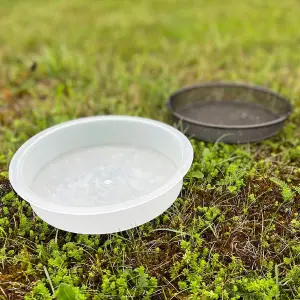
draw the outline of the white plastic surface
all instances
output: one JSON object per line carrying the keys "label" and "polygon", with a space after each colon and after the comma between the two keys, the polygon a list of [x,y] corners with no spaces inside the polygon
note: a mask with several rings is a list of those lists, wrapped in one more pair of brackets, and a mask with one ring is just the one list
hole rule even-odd
{"label": "white plastic surface", "polygon": [[19,195],[31,204],[34,211],[46,222],[60,229],[76,233],[95,234],[111,233],[133,228],[151,220],[159,215],[169,208],[176,199],[182,187],[183,178],[190,167],[193,159],[193,151],[190,142],[184,135],[174,128],[161,122],[143,118],[124,116],[102,116],[78,119],[60,124],[43,131],[30,139],[17,151],[11,162],[9,170],[9,176],[12,186]]}

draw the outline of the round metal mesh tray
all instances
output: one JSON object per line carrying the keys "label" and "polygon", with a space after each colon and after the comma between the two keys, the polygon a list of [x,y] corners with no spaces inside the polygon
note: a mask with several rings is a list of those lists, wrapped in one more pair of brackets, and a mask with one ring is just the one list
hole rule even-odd
{"label": "round metal mesh tray", "polygon": [[291,112],[291,105],[289,101],[280,95],[264,88],[256,86],[238,83],[220,82],[212,82],[184,88],[171,95],[168,102],[168,105],[176,121],[181,123],[182,129],[192,137],[202,140],[214,142],[219,141],[227,143],[245,143],[257,141],[268,138],[276,134],[282,127],[285,121]]}

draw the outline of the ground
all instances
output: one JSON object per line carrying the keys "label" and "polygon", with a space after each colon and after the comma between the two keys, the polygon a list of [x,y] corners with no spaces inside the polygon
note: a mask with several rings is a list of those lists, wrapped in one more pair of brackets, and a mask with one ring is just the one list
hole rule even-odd
{"label": "ground", "polygon": [[[11,299],[85,299],[300,299],[300,244],[299,240],[300,124],[300,21],[299,16],[300,4],[298,0],[246,1],[232,0],[192,1],[159,0],[103,1],[64,0],[60,1],[1,1],[0,10],[0,235],[0,299]],[[109,114],[123,114],[143,116],[171,123],[165,104],[169,94],[182,86],[210,80],[232,80],[262,85],[281,93],[293,102],[294,110],[285,127],[278,135],[263,142],[239,146],[207,143],[192,140],[195,156],[193,166],[185,178],[182,193],[172,207],[161,216],[139,228],[116,234],[99,236],[79,235],[64,232],[47,225],[34,214],[29,205],[14,193],[7,178],[8,164],[17,148],[30,137],[51,125],[82,116]]]}

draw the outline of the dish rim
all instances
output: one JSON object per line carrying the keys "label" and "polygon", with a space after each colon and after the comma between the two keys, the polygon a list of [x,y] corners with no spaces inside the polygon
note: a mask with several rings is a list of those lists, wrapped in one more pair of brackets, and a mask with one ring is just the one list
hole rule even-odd
{"label": "dish rim", "polygon": [[[35,135],[28,140],[17,150],[12,159],[9,166],[9,180],[15,192],[31,205],[47,211],[64,214],[81,215],[93,215],[116,212],[129,209],[143,204],[156,198],[172,189],[180,182],[188,171],[193,161],[193,148],[188,138],[178,130],[171,126],[158,121],[146,118],[131,116],[111,115],[109,116],[96,116],[80,118],[68,121],[55,125],[44,130]],[[148,124],[165,130],[170,134],[175,136],[178,140],[178,145],[182,150],[182,158],[179,166],[176,166],[176,171],[167,181],[158,188],[149,193],[128,201],[123,202],[110,205],[100,206],[77,206],[65,205],[45,200],[31,189],[24,181],[21,171],[25,155],[41,140],[47,138],[47,136],[68,127],[80,124],[88,124],[92,122],[99,122],[99,127],[102,121],[133,122]]]}
{"label": "dish rim", "polygon": [[[280,94],[266,88],[256,85],[238,82],[222,81],[211,81],[213,82],[208,82],[196,84],[184,87],[176,91],[169,96],[167,103],[167,105],[173,116],[174,116],[178,119],[194,125],[200,126],[208,128],[225,129],[231,129],[236,130],[261,128],[279,124],[285,121],[290,115],[292,111],[292,106],[289,100]],[[279,99],[286,104],[288,108],[288,112],[280,115],[279,117],[271,121],[254,124],[244,125],[219,125],[212,123],[208,123],[199,121],[185,116],[177,111],[172,104],[174,102],[174,98],[180,94],[196,89],[206,88],[209,87],[223,87],[227,88],[234,87],[240,87],[245,88],[251,90],[255,90],[267,94],[269,94]]]}

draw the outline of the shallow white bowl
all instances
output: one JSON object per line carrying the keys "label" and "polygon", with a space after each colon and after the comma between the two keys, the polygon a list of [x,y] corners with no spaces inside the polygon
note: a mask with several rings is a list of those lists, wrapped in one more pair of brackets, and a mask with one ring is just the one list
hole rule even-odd
{"label": "shallow white bowl", "polygon": [[190,167],[193,159],[193,149],[188,139],[180,132],[171,126],[149,119],[125,116],[101,116],[84,118],[66,122],[47,129],[36,135],[23,144],[13,157],[9,169],[9,179],[15,191],[30,204],[38,216],[51,225],[63,230],[77,233],[92,234],[100,234],[117,232],[138,226],[153,219],[169,208],[176,199],[182,187],[183,178]]}

